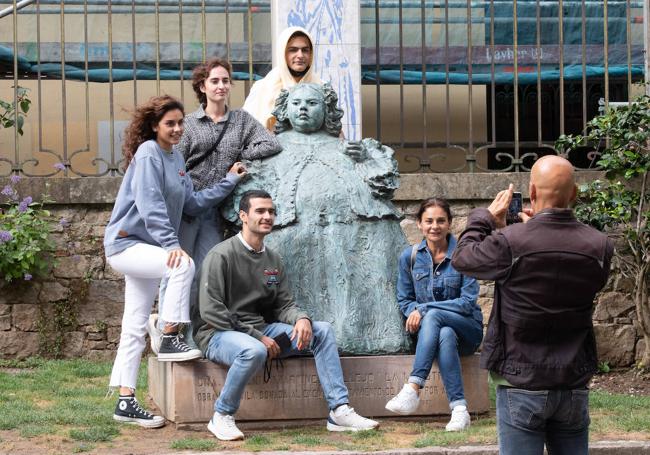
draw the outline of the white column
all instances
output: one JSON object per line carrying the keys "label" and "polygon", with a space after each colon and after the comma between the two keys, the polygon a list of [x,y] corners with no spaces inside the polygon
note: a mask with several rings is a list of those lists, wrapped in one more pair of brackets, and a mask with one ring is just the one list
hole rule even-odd
{"label": "white column", "polygon": [[315,69],[323,81],[331,83],[339,97],[339,107],[344,110],[345,114],[342,120],[345,137],[350,140],[361,140],[361,79],[360,12],[360,0],[337,1],[333,0],[271,0],[272,36],[272,44],[275,49],[275,39],[284,28],[292,26],[300,26],[308,30],[314,39],[315,50],[314,61]]}

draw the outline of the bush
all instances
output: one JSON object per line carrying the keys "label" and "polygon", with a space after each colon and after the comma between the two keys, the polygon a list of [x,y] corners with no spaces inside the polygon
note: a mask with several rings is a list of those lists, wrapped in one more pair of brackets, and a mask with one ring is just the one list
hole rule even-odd
{"label": "bush", "polygon": [[33,276],[46,274],[49,270],[52,263],[52,256],[55,246],[50,234],[53,224],[52,216],[49,211],[45,209],[43,203],[47,202],[47,194],[42,197],[43,202],[34,202],[31,196],[21,197],[15,187],[20,180],[20,176],[12,175],[9,183],[0,192],[5,200],[0,206],[0,281],[10,282],[16,279],[31,280]]}

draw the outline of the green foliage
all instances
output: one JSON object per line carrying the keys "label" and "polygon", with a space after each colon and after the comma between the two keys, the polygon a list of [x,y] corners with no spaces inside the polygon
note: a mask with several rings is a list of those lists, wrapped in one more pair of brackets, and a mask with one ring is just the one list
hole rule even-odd
{"label": "green foliage", "polygon": [[[17,121],[17,131],[22,137],[25,117],[31,105],[31,101],[28,97],[28,89],[23,87],[18,86],[16,89],[16,100],[11,102],[0,100],[0,128],[13,128]],[[17,105],[19,109],[15,109]]]}
{"label": "green foliage", "polygon": [[598,363],[598,369],[599,373],[608,373],[610,372],[610,368],[609,363],[608,361],[603,361]]}
{"label": "green foliage", "polygon": [[0,203],[0,279],[10,282],[16,279],[31,280],[34,275],[45,275],[49,270],[52,264],[52,256],[55,246],[50,234],[54,223],[50,212],[44,208],[44,202],[49,202],[47,194],[43,196],[43,202],[34,202],[31,196],[21,197],[15,187],[21,178],[13,174],[9,183],[0,192],[4,199],[4,203]]}
{"label": "green foliage", "polygon": [[[608,233],[612,237],[620,240],[616,252],[615,263],[619,273],[635,282],[634,297],[639,324],[646,340],[650,339],[650,299],[648,294],[650,267],[650,196],[648,177],[650,169],[650,96],[642,95],[628,105],[609,110],[588,123],[583,135],[571,136],[561,136],[556,143],[556,148],[567,155],[580,148],[593,147],[602,154],[597,164],[605,171],[606,181],[598,180],[580,187],[575,216],[582,221]],[[641,366],[650,367],[650,346],[646,346],[646,350],[641,360]]]}

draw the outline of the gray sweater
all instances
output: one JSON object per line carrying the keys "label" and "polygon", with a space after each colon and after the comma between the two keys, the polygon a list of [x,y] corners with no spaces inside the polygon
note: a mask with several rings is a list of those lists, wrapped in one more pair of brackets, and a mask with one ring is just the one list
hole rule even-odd
{"label": "gray sweater", "polygon": [[[200,190],[212,186],[225,176],[230,167],[238,160],[255,160],[278,153],[283,149],[275,136],[268,131],[248,113],[240,109],[228,110],[226,114],[217,124],[205,113],[204,108],[200,105],[198,109],[185,117],[185,131],[177,148],[184,156],[187,168],[196,189]],[[219,145],[215,148],[215,143],[226,123],[228,119],[228,126]]]}
{"label": "gray sweater", "polygon": [[215,246],[208,254],[201,267],[199,289],[199,306],[194,305],[191,310],[191,317],[194,330],[194,339],[204,353],[215,331],[237,330],[258,339],[262,338],[264,329],[268,323],[277,321],[293,325],[298,319],[309,318],[305,312],[296,306],[290,291],[289,285],[280,256],[267,248],[261,253],[250,252],[242,243],[236,235]]}
{"label": "gray sweater", "polygon": [[195,192],[190,178],[185,171],[185,165],[182,155],[176,151],[168,152],[164,150],[152,139],[140,145],[123,178],[108,225],[105,231],[104,244],[106,256],[114,255],[137,243],[144,243],[162,247],[167,251],[180,248],[177,234],[183,212],[196,216],[206,209],[218,204],[228,196],[241,178],[233,174],[228,174],[215,185],[200,192]]}

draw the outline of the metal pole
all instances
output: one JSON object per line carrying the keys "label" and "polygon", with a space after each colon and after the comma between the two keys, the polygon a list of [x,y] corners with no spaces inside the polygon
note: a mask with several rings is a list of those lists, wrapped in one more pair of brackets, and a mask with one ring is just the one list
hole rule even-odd
{"label": "metal pole", "polygon": [[[650,58],[647,56],[650,51],[650,6],[647,2],[643,2],[643,53],[645,57],[645,81],[650,83]],[[646,84],[645,89],[646,95],[650,96],[650,85]]]}

